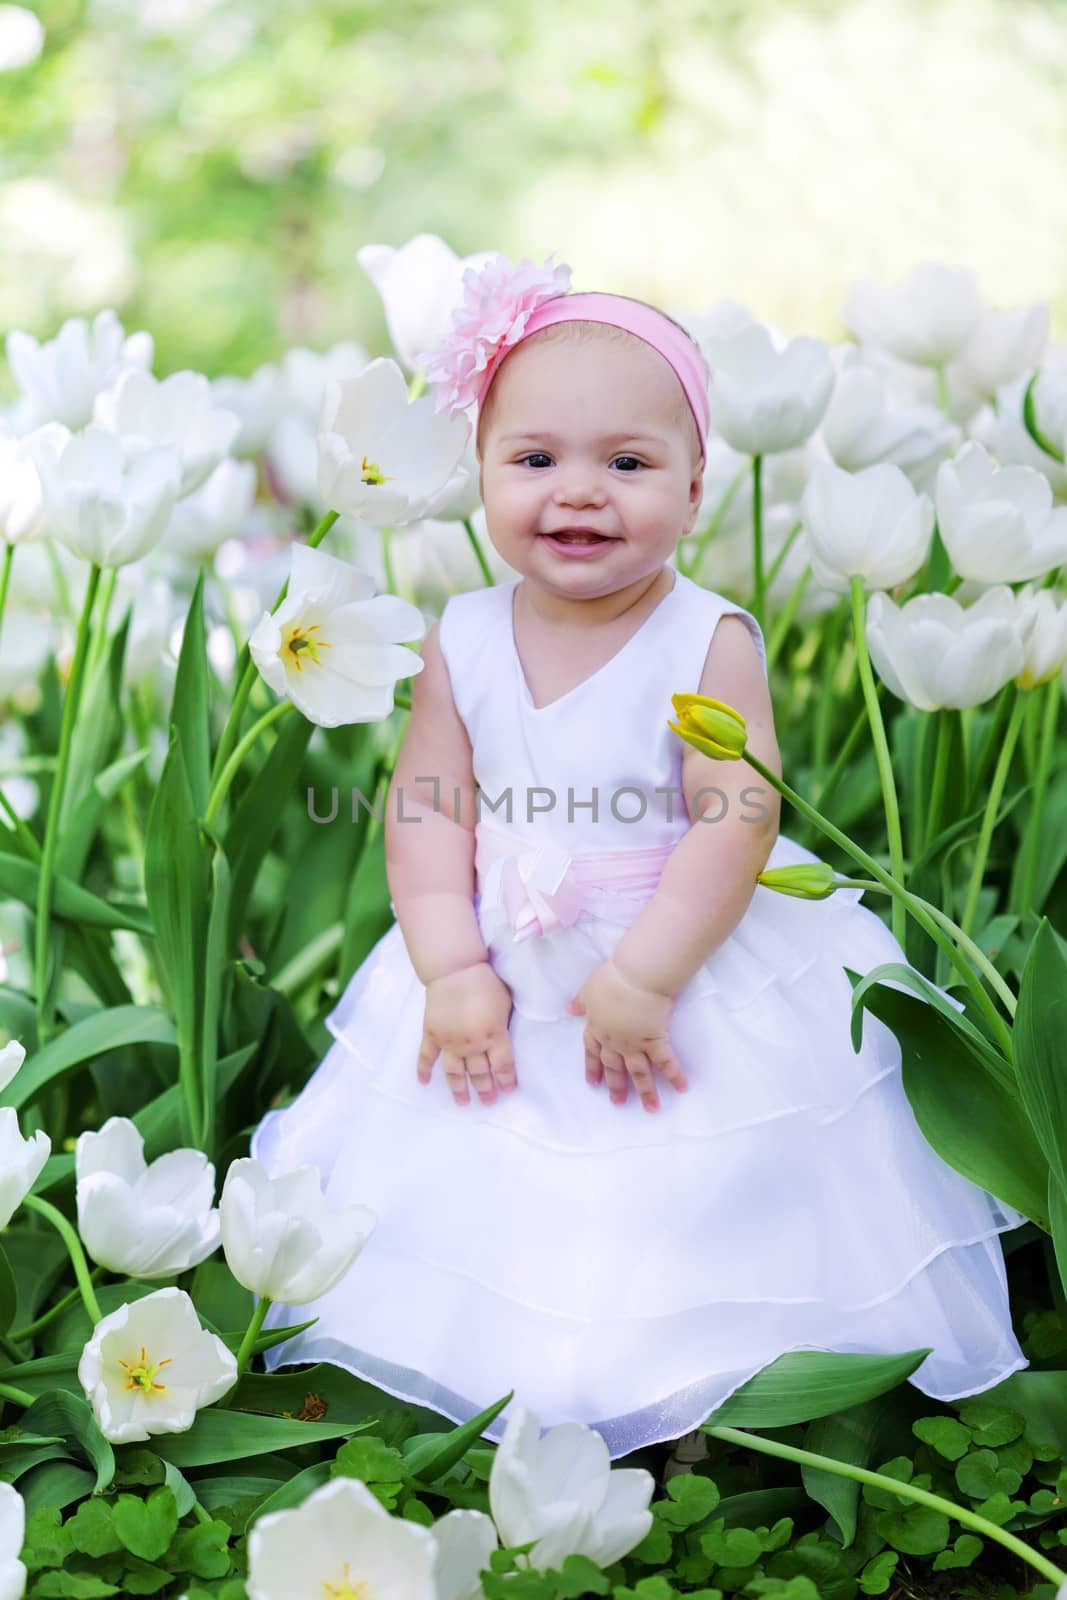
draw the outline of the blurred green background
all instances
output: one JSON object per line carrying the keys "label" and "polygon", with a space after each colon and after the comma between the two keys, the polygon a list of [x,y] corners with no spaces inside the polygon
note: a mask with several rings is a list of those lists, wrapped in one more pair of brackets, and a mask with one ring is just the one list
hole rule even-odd
{"label": "blurred green background", "polygon": [[15,326],[48,338],[66,316],[114,305],[127,329],[148,328],[156,338],[155,371],[249,372],[296,342],[322,348],[341,338],[361,339],[373,354],[389,349],[379,298],[353,256],[362,243],[402,244],[416,232],[438,232],[460,256],[485,248],[569,262],[576,288],[609,288],[692,310],[731,298],[788,332],[843,337],[836,313],[857,278],[899,279],[921,258],[973,266],[992,305],[1051,300],[1054,339],[1067,333],[1067,4],[1026,0],[844,0],[805,5],[773,0],[699,4],[697,0],[551,0],[534,6],[515,0],[388,0],[51,0],[36,7],[0,6],[0,334]]}

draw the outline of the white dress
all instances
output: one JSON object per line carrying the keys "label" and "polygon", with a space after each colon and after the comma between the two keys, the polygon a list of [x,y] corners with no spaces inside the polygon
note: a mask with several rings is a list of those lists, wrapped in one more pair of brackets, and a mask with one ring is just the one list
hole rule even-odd
{"label": "white dress", "polygon": [[[335,1042],[294,1104],[263,1118],[252,1151],[273,1174],[315,1162],[330,1201],[371,1205],[378,1224],[347,1277],[315,1304],[269,1310],[267,1328],[319,1317],[313,1328],[267,1353],[267,1365],[328,1361],[459,1422],[516,1391],[485,1436],[497,1441],[516,1405],[532,1407],[544,1428],[572,1419],[598,1428],[613,1458],[692,1429],[760,1368],[791,1349],[889,1353],[931,1348],[910,1380],[927,1395],[947,1400],[982,1391],[1028,1363],[1013,1335],[1000,1235],[1026,1219],[945,1164],[923,1138],[901,1084],[899,1047],[888,1029],[867,1012],[859,1054],[850,1045],[850,983],[845,975],[905,956],[856,889],[813,903],[758,887],[739,925],[678,995],[670,1034],[690,1087],[680,1095],[657,1073],[658,1113],[646,1113],[633,1086],[623,1107],[585,1081],[582,1019],[564,1008],[647,902],[666,852],[690,827],[680,789],[683,742],[667,727],[673,691],[697,690],[712,634],[722,614],[742,615],[764,654],[759,627],[746,611],[676,572],[674,586],[620,651],[588,679],[550,704],[535,708],[515,648],[511,603],[518,580],[452,597],[443,613],[440,642],[484,801],[478,832],[476,909],[493,965],[513,993],[511,1032],[520,1088],[491,1105],[454,1103],[438,1059],[429,1086],[415,1078],[425,996],[395,924],[369,953],[326,1022]],[[637,852],[627,873],[598,888],[605,852]],[[817,859],[780,835],[769,866]]]}

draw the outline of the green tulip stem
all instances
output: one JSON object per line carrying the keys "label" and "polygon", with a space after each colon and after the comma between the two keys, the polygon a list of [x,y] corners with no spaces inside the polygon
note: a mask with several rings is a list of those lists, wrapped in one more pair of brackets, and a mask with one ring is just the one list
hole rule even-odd
{"label": "green tulip stem", "polygon": [[764,620],[765,580],[763,565],[763,508],[762,475],[763,457],[757,453],[752,459],[752,521],[753,543],[753,594],[751,612],[762,629]]}
{"label": "green tulip stem", "polygon": [[1038,844],[1058,720],[1062,676],[1058,671],[1045,686],[1044,714],[1034,784],[1032,810],[1023,846],[1023,863],[1016,908],[1018,915],[1023,918],[1032,905],[1035,884]]}
{"label": "green tulip stem", "polygon": [[77,627],[74,655],[64,698],[56,770],[50,792],[38,881],[35,932],[35,988],[38,1024],[38,1048],[43,1048],[50,1036],[52,1019],[47,1001],[49,940],[52,890],[59,839],[59,824],[89,639],[90,620],[101,576],[101,566],[91,562],[85,596]]}
{"label": "green tulip stem", "polygon": [[[232,704],[212,765],[211,778],[213,784],[225,766],[238,736],[240,725],[248,699],[257,676],[257,669],[251,658],[247,641],[239,653],[235,668],[236,687]],[[307,548],[315,548],[321,543],[340,515],[337,511],[329,511],[320,521],[306,541]],[[288,593],[288,580],[285,580],[270,609],[272,614],[279,608]]]}
{"label": "green tulip stem", "polygon": [[[47,1326],[81,1295],[80,1285],[76,1285],[72,1288],[36,1319],[21,1328],[11,1330],[9,1337],[13,1343],[24,1344],[43,1328]],[[95,1266],[89,1275],[91,1283],[97,1282],[102,1275],[103,1269]]]}
{"label": "green tulip stem", "polygon": [[464,518],[463,521],[467,536],[481,571],[485,585],[492,587],[494,583],[493,576],[483,549],[474,529],[470,518]]}
{"label": "green tulip stem", "polygon": [[5,541],[2,563],[0,567],[0,629],[2,629],[3,618],[9,584],[10,572],[14,554],[15,545]]}
{"label": "green tulip stem", "polygon": [[243,736],[230,756],[211,792],[204,820],[206,826],[212,827],[231,784],[247,752],[269,726],[295,707],[290,699],[279,699],[261,716]]}
{"label": "green tulip stem", "polygon": [[394,707],[400,709],[411,710],[412,706],[412,700],[410,695],[398,690],[394,695]]}
{"label": "green tulip stem", "polygon": [[1067,1573],[1024,1542],[974,1511],[908,1482],[739,1429],[704,1424],[700,1431],[730,1444],[751,1449],[880,1488],[933,1509],[999,1543],[1056,1585],[1067,1582]]}
{"label": "green tulip stem", "polygon": [[[1017,1003],[1016,998],[1000,974],[977,944],[944,912],[933,903],[909,891],[911,898],[931,916],[970,958],[981,971],[1002,1002],[1009,1017],[1014,1018]],[[882,884],[871,880],[835,877],[835,887],[854,887],[882,892],[887,892]]]}
{"label": "green tulip stem", "polygon": [[101,585],[98,607],[87,657],[86,672],[91,673],[104,650],[107,637],[108,618],[116,585],[118,568],[113,566],[108,569]]}
{"label": "green tulip stem", "polygon": [[50,1202],[35,1194],[27,1194],[22,1203],[26,1208],[39,1214],[53,1225],[63,1240],[71,1260],[80,1294],[87,1313],[94,1327],[102,1318],[102,1312],[96,1297],[86,1257],[81,1242],[75,1229],[68,1219]]}
{"label": "green tulip stem", "polygon": [[20,1405],[25,1408],[29,1408],[35,1401],[37,1397],[28,1392],[16,1386],[5,1383],[0,1383],[0,1398]]}
{"label": "green tulip stem", "polygon": [[950,397],[944,362],[938,362],[936,366],[938,403],[947,417],[951,417]]}
{"label": "green tulip stem", "polygon": [[777,554],[767,570],[765,581],[765,587],[768,591],[773,584],[791,548],[802,528],[802,520],[798,519],[793,525],[786,536]]}
{"label": "green tulip stem", "polygon": [[[904,885],[904,855],[899,806],[890,754],[867,646],[865,627],[865,595],[862,577],[854,575],[850,578],[854,637],[858,669],[869,719],[884,803],[892,874],[899,884]],[[904,944],[905,908],[903,902],[895,898],[892,907],[892,932],[899,943]]]}
{"label": "green tulip stem", "polygon": [[945,954],[964,980],[989,1023],[1007,1058],[1011,1059],[1011,1034],[977,975],[939,925],[909,891],[878,864],[875,860],[768,768],[746,747],[742,758],[804,816],[868,871],[904,907]]}
{"label": "green tulip stem", "polygon": [[969,932],[973,924],[997,812],[1006,782],[1015,746],[1026,708],[1027,696],[1023,693],[1016,693],[1008,725],[1004,735],[985,806],[960,924],[964,932]]}
{"label": "green tulip stem", "polygon": [[379,530],[381,551],[386,589],[391,592],[395,593],[397,588],[394,569],[392,563],[390,535],[392,530],[386,525],[382,525]]}
{"label": "green tulip stem", "polygon": [[767,660],[768,670],[773,666],[790,627],[808,584],[813,575],[811,565],[805,565],[776,620],[767,644]]}
{"label": "green tulip stem", "polygon": [[945,789],[952,732],[952,711],[942,708],[933,713],[937,719],[937,734],[934,766],[929,795],[924,843],[935,838],[940,821]]}
{"label": "green tulip stem", "polygon": [[243,1375],[251,1359],[256,1340],[261,1330],[263,1322],[272,1302],[267,1296],[261,1296],[255,1306],[237,1352],[237,1383]]}

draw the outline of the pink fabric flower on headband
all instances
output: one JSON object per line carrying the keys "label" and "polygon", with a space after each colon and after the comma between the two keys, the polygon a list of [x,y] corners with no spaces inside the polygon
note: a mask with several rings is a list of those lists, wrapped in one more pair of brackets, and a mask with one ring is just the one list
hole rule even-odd
{"label": "pink fabric flower on headband", "polygon": [[450,328],[436,350],[415,357],[436,394],[435,412],[462,413],[478,400],[485,373],[493,359],[520,340],[531,314],[545,301],[570,291],[571,269],[566,263],[550,267],[551,253],[541,267],[525,257],[516,267],[502,253],[478,268],[467,268],[463,274],[464,298],[453,313]]}

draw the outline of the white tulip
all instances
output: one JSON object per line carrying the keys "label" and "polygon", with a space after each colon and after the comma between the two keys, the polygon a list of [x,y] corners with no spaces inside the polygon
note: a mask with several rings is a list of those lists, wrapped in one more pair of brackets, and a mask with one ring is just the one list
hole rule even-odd
{"label": "white tulip", "polygon": [[834,384],[834,370],[827,345],[821,340],[803,337],[790,341],[782,351],[776,350],[766,326],[751,324],[729,337],[708,340],[707,354],[712,374],[709,395],[711,424],[734,449],[750,455],[770,454],[793,449],[809,438],[824,415]]}
{"label": "white tulip", "polygon": [[999,388],[1025,373],[1029,374],[1040,361],[1048,338],[1050,311],[1048,302],[1037,302],[1017,311],[987,310],[956,360],[951,374],[983,399],[992,402]]}
{"label": "white tulip", "polygon": [[963,709],[984,703],[1022,671],[1025,659],[1025,621],[1019,618],[1014,595],[1006,585],[988,589],[975,604],[965,608],[943,593],[919,594],[899,608],[886,594],[872,594],[867,607],[867,637],[872,663],[893,694],[924,711],[946,708]]}
{"label": "white tulip", "polygon": [[878,464],[853,474],[823,462],[813,467],[801,501],[801,515],[815,581],[837,593],[848,593],[852,575],[860,576],[869,589],[888,589],[914,575],[927,559],[933,531],[934,507],[929,495],[917,493],[899,466]]}
{"label": "white tulip", "polygon": [[8,1482],[0,1481],[0,1600],[21,1600],[25,1590],[27,1575],[26,1567],[19,1558],[25,1537],[25,1505],[19,1492]]}
{"label": "white tulip", "polygon": [[201,487],[227,454],[241,427],[240,417],[214,404],[211,385],[204,375],[188,370],[177,371],[161,381],[148,372],[128,369],[121,373],[112,387],[96,397],[93,410],[93,423],[125,441],[137,440],[139,445],[170,446],[178,455],[181,465],[181,478],[178,499]]}
{"label": "white tulip", "polygon": [[111,1116],[98,1132],[88,1131],[78,1137],[75,1150],[76,1198],[79,1231],[91,1258],[109,1271],[146,1279],[176,1275],[201,1262],[217,1248],[221,1237],[218,1211],[213,1208],[215,1169],[202,1151],[190,1148],[169,1151],[147,1165],[143,1154],[143,1137],[131,1119]]}
{"label": "white tulip", "polygon": [[48,532],[40,478],[29,440],[55,440],[57,447],[66,441],[69,433],[60,423],[49,423],[25,437],[13,437],[0,430],[0,538],[11,544],[27,545],[44,539]]}
{"label": "white tulip", "polygon": [[265,613],[249,638],[250,653],[261,675],[279,695],[288,696],[307,719],[323,727],[384,719],[393,711],[395,682],[423,670],[422,657],[399,641],[421,639],[426,631],[426,621],[416,607],[392,594],[374,595],[372,578],[318,549],[296,543],[292,547],[289,593],[274,614]]}
{"label": "white tulip", "polygon": [[12,1040],[0,1049],[0,1092],[2,1092],[13,1079],[24,1061],[26,1053],[25,1048],[19,1041]]}
{"label": "white tulip", "polygon": [[21,433],[55,420],[75,430],[90,422],[95,396],[114,382],[124,368],[148,369],[153,359],[154,343],[151,335],[142,331],[126,337],[113,309],[104,309],[93,319],[91,336],[84,318],[74,317],[64,322],[55,338],[43,345],[28,333],[14,330],[7,335],[6,350],[11,373],[24,398],[18,412]]}
{"label": "white tulip", "polygon": [[612,1469],[607,1445],[597,1431],[578,1423],[564,1423],[549,1429],[541,1439],[538,1416],[520,1405],[509,1419],[492,1464],[489,1486],[490,1510],[503,1545],[514,1546],[538,1540],[529,1554],[530,1565],[541,1570],[561,1568],[567,1554],[583,1554],[604,1567],[621,1558],[645,1537],[654,1519],[648,1507],[656,1483],[651,1473],[639,1468]]}
{"label": "white tulip", "polygon": [[459,464],[471,434],[468,418],[434,411],[434,398],[428,394],[409,404],[406,382],[399,367],[389,358],[375,359],[357,378],[327,384],[318,433],[318,488],[325,504],[343,514],[362,517],[376,526],[399,525],[434,514],[465,486],[468,474]]}
{"label": "white tulip", "polygon": [[1067,507],[1052,510],[1052,490],[1045,476],[1028,465],[997,467],[981,444],[970,440],[953,461],[943,463],[938,471],[936,496],[939,530],[954,567],[960,575],[987,583],[1016,582],[1040,576],[1067,560]]}
{"label": "white tulip", "polygon": [[342,1278],[361,1252],[377,1221],[375,1212],[362,1204],[331,1210],[322,1194],[318,1169],[310,1164],[272,1178],[255,1158],[234,1160],[227,1173],[220,1202],[223,1245],[228,1265],[237,1281],[257,1295],[289,1305],[301,1305],[321,1297]]}
{"label": "white tulip", "polygon": [[366,272],[381,296],[389,335],[400,362],[411,372],[417,367],[417,352],[436,348],[448,329],[452,313],[463,298],[462,276],[468,267],[479,269],[497,253],[480,251],[460,259],[437,234],[417,234],[399,248],[371,243],[354,252],[359,266]]}
{"label": "white tulip", "polygon": [[969,270],[930,262],[918,265],[901,286],[886,286],[864,281],[855,285],[841,314],[845,326],[860,340],[884,348],[899,358],[920,365],[936,365],[960,354],[978,327],[983,311],[976,275]]}
{"label": "white tulip", "polygon": [[[1024,397],[1033,373],[1028,372],[998,390],[995,411],[981,418],[972,429],[973,437],[988,447],[1002,465],[1027,464],[1042,472],[1059,498],[1067,498],[1067,466],[1036,443],[1023,422]],[[1067,454],[1067,365],[1049,364],[1041,369],[1032,396],[1035,414],[1040,432],[1062,455]]]}
{"label": "white tulip", "polygon": [[280,368],[274,363],[264,363],[246,378],[229,375],[220,376],[212,380],[212,396],[215,403],[239,417],[240,429],[231,446],[232,455],[242,458],[253,458],[266,450],[272,428],[285,411],[285,387]]}
{"label": "white tulip", "polygon": [[472,1509],[454,1509],[437,1520],[431,1528],[437,1547],[434,1573],[436,1584],[436,1600],[482,1600],[483,1591],[479,1575],[482,1570],[489,1567],[491,1554],[500,1543],[491,1517]]}
{"label": "white tulip", "polygon": [[363,1481],[339,1476],[312,1492],[298,1507],[265,1514],[254,1523],[247,1537],[248,1573],[245,1586],[250,1600],[320,1600],[324,1596],[393,1600],[441,1600],[435,1580],[437,1544],[432,1530],[403,1518],[393,1517]]}
{"label": "white tulip", "polygon": [[1055,591],[1028,586],[1014,595],[1025,639],[1025,657],[1023,669],[1016,681],[1020,688],[1031,689],[1047,682],[1061,671],[1067,661],[1067,597]]}
{"label": "white tulip", "polygon": [[46,1133],[39,1130],[29,1139],[24,1139],[20,1130],[16,1111],[10,1107],[1,1107],[0,1112],[0,1228],[6,1227],[13,1214],[33,1187],[51,1151],[51,1141]]}
{"label": "white tulip", "polygon": [[247,524],[255,500],[257,481],[257,471],[254,463],[225,458],[200,488],[176,504],[166,530],[161,548],[195,563],[210,561],[220,544],[229,539],[239,537]]}
{"label": "white tulip", "polygon": [[49,532],[83,560],[113,568],[141,558],[161,539],[180,487],[181,463],[173,446],[147,447],[135,440],[124,440],[92,423],[62,444],[56,438],[30,443],[42,483]]}
{"label": "white tulip", "polygon": [[960,442],[960,430],[947,420],[938,406],[918,401],[892,385],[885,370],[867,361],[854,345],[842,355],[834,392],[822,424],[822,440],[837,466],[854,473],[881,461],[899,466],[916,488],[925,490],[939,462]]}
{"label": "white tulip", "polygon": [[147,1440],[151,1435],[186,1431],[192,1425],[197,1411],[224,1396],[237,1380],[237,1361],[219,1337],[202,1327],[189,1294],[170,1285],[126,1304],[100,1320],[83,1349],[77,1374],[104,1436],[115,1443]]}

